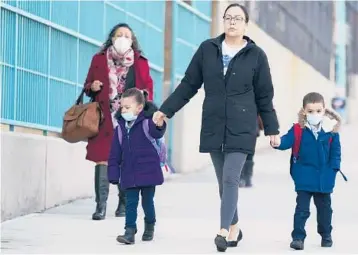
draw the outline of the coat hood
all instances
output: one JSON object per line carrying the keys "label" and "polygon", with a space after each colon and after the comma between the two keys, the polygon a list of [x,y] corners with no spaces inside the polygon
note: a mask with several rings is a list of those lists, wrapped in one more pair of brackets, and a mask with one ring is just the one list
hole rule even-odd
{"label": "coat hood", "polygon": [[[339,114],[331,109],[326,109],[325,112],[324,117],[327,117],[323,119],[322,127],[326,132],[330,131],[334,133],[338,133],[342,122],[342,120]],[[299,111],[298,116],[298,123],[300,124],[301,128],[304,128],[307,123],[307,121],[306,117],[304,113],[304,109],[303,108]],[[327,122],[327,118],[332,121],[333,120],[337,121],[336,122],[333,126],[334,127]]]}

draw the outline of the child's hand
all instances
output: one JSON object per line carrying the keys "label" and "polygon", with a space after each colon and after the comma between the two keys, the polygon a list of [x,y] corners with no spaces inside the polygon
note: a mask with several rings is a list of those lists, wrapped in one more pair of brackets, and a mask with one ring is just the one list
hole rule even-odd
{"label": "child's hand", "polygon": [[273,135],[275,136],[270,136],[270,145],[273,147],[279,147],[281,143],[281,139],[279,135]]}
{"label": "child's hand", "polygon": [[162,127],[164,124],[164,119],[158,119],[156,123],[155,123],[157,127]]}

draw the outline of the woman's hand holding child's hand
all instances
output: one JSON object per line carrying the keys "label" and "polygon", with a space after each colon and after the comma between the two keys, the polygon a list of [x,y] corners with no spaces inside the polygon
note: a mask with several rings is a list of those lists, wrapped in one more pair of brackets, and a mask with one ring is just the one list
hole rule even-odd
{"label": "woman's hand holding child's hand", "polygon": [[279,135],[274,135],[270,136],[270,145],[273,147],[279,147],[281,143],[281,139]]}
{"label": "woman's hand holding child's hand", "polygon": [[165,114],[159,111],[155,112],[152,119],[156,126],[160,127],[163,126],[165,117],[166,117]]}
{"label": "woman's hand holding child's hand", "polygon": [[164,119],[161,119],[157,120],[157,123],[155,123],[157,127],[162,127],[164,124]]}

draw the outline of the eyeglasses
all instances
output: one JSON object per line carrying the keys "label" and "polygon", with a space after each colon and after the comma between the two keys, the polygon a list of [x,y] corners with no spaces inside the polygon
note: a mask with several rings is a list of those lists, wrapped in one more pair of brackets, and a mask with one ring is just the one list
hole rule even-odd
{"label": "eyeglasses", "polygon": [[233,20],[235,24],[238,23],[242,23],[246,20],[242,17],[240,16],[236,16],[232,17],[227,15],[223,17],[225,22],[230,23],[231,23]]}

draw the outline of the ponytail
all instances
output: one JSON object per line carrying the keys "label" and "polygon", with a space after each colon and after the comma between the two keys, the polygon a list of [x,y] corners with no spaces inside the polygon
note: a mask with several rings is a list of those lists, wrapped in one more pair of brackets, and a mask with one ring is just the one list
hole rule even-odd
{"label": "ponytail", "polygon": [[145,102],[149,102],[148,101],[149,94],[147,90],[141,90],[143,94],[145,101]]}

